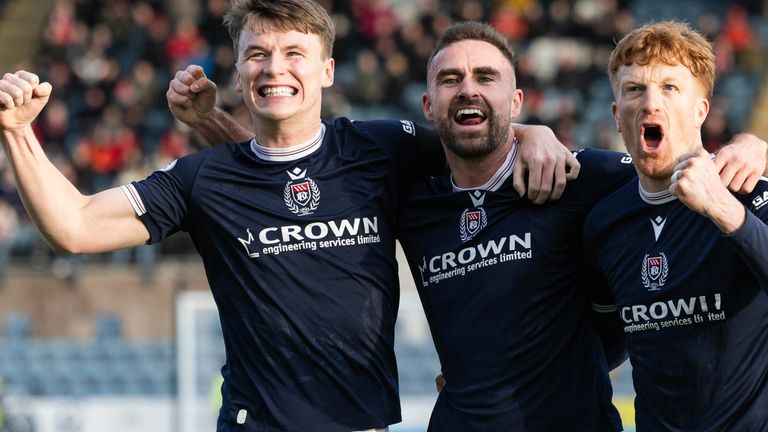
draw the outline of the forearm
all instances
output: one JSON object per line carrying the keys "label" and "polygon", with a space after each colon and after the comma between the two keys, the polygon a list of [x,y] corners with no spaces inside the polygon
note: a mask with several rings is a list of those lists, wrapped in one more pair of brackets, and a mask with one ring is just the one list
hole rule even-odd
{"label": "forearm", "polygon": [[251,139],[254,135],[254,133],[241,125],[231,116],[220,108],[215,107],[210,113],[199,122],[190,126],[201,135],[207,144],[213,146],[226,141],[235,142],[239,142]]}
{"label": "forearm", "polygon": [[751,212],[747,212],[743,225],[736,231],[728,235],[732,242],[736,251],[752,271],[765,290],[768,290],[768,225],[754,214]]}
{"label": "forearm", "polygon": [[141,224],[134,216],[132,221],[124,216],[131,214],[126,211],[131,209],[126,199],[124,204],[112,192],[110,201],[102,201],[101,211],[96,211],[99,207],[93,207],[94,199],[84,195],[52,164],[45,154],[29,126],[15,131],[3,131],[2,138],[4,147],[14,173],[20,196],[29,215],[48,243],[55,249],[70,252],[92,252],[103,251],[142,243],[141,231],[136,223]]}
{"label": "forearm", "polygon": [[707,215],[720,230],[723,234],[729,234],[738,230],[744,223],[746,215],[746,210],[742,204],[734,197],[730,193],[726,193],[723,199],[713,199],[710,203]]}
{"label": "forearm", "polygon": [[614,369],[624,362],[628,356],[626,349],[623,327],[616,311],[610,312],[598,312],[593,309],[592,314],[594,328],[603,348],[607,363],[610,370]]}

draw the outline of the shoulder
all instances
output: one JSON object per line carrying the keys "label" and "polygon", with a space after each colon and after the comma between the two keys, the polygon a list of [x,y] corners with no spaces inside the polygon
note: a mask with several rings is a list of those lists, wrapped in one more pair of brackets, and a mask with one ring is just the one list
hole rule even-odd
{"label": "shoulder", "polygon": [[595,149],[588,148],[572,152],[585,169],[596,170],[596,169],[605,170],[611,168],[624,170],[625,169],[634,169],[631,156],[627,153],[607,150]]}
{"label": "shoulder", "polygon": [[339,117],[328,123],[332,131],[339,132],[353,133],[372,141],[391,141],[398,142],[404,140],[431,139],[436,139],[436,134],[432,129],[423,127],[410,120],[367,120],[359,121],[351,120],[345,117]]}
{"label": "shoulder", "polygon": [[588,215],[584,225],[585,231],[597,232],[603,227],[608,226],[617,221],[620,222],[641,200],[639,196],[637,181],[631,181],[597,202],[592,208]]}
{"label": "shoulder", "polygon": [[185,182],[192,182],[200,170],[204,166],[216,165],[225,166],[231,166],[233,158],[237,158],[238,153],[242,153],[250,146],[248,141],[240,143],[225,142],[212,147],[190,153],[179,158],[171,162],[164,167],[154,172],[151,177],[163,176],[166,175],[176,178],[180,181]]}

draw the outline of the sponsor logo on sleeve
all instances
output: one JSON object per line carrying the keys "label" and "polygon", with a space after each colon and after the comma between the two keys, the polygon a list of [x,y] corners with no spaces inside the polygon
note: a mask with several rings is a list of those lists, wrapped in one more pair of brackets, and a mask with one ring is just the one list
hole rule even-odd
{"label": "sponsor logo on sleeve", "polygon": [[400,120],[402,127],[403,131],[413,136],[416,136],[416,132],[414,124],[412,121],[404,120]]}
{"label": "sponsor logo on sleeve", "polygon": [[764,191],[762,194],[757,196],[752,200],[752,204],[754,208],[754,210],[758,210],[767,204],[768,204],[768,191]]}

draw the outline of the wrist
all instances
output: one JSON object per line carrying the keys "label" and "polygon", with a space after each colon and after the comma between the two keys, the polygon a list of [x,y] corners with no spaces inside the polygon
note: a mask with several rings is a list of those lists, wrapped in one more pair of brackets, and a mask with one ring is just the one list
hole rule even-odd
{"label": "wrist", "polygon": [[746,208],[735,198],[728,193],[727,198],[721,200],[717,200],[711,208],[707,215],[717,226],[723,234],[729,235],[736,231],[743,226],[746,218]]}
{"label": "wrist", "polygon": [[0,132],[3,140],[7,142],[11,140],[17,141],[27,136],[31,133],[33,133],[32,128],[30,124],[26,124],[12,128],[5,128]]}

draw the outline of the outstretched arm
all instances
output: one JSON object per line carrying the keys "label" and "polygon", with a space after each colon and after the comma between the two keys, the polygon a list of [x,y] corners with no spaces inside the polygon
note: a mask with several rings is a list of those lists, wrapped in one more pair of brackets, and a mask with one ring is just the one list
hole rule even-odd
{"label": "outstretched arm", "polygon": [[207,78],[202,68],[196,65],[190,65],[184,70],[176,72],[174,79],[170,83],[166,94],[169,108],[176,119],[186,124],[201,134],[208,145],[215,145],[225,141],[238,142],[248,140],[255,134],[238,123],[227,113],[215,105],[217,86]]}
{"label": "outstretched arm", "polygon": [[105,251],[143,244],[149,239],[149,234],[143,224],[137,217],[119,187],[91,196],[82,195],[47,158],[33,132],[31,124],[46,104],[52,91],[51,84],[41,83],[36,75],[25,71],[19,71],[14,74],[6,73],[0,83],[0,135],[17,183],[19,193],[30,216],[47,241],[57,250],[76,253]]}

